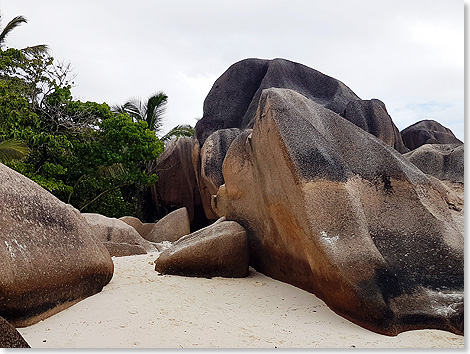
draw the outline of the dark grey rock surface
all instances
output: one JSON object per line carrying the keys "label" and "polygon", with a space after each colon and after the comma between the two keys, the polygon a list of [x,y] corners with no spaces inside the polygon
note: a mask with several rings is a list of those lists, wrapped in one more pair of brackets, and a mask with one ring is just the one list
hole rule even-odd
{"label": "dark grey rock surface", "polygon": [[359,127],[377,137],[383,141],[389,146],[393,147],[401,153],[405,153],[409,151],[405,146],[398,128],[396,127],[387,111],[385,104],[376,98],[371,100],[354,100],[349,102],[342,116]]}
{"label": "dark grey rock surface", "polygon": [[402,130],[401,133],[402,138],[405,145],[409,150],[413,150],[425,144],[462,144],[462,141],[455,137],[452,131],[436,121],[432,120],[422,120]]}
{"label": "dark grey rock surface", "polygon": [[29,344],[25,340],[17,330],[11,324],[7,322],[4,318],[0,317],[0,348],[30,348]]}
{"label": "dark grey rock surface", "polygon": [[319,104],[339,114],[343,112],[349,101],[360,99],[357,95],[342,82],[304,65],[283,59],[266,60],[262,59],[246,59],[232,65],[217,79],[204,102],[204,113],[202,119],[198,121],[195,128],[198,141],[202,145],[210,134],[219,129],[232,128],[252,128],[261,92],[265,89],[273,87],[291,89],[301,94]]}

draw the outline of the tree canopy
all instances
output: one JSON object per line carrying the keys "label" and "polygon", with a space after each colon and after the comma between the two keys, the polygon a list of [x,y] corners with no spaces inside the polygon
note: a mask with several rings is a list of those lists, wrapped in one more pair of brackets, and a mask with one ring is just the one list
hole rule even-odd
{"label": "tree canopy", "polygon": [[106,103],[82,102],[72,98],[69,66],[57,64],[46,52],[24,53],[24,51],[10,48],[0,52],[0,141],[13,142],[22,142],[27,145],[29,153],[23,160],[9,160],[6,164],[33,180],[65,202],[70,203],[82,211],[95,212],[114,217],[136,214],[139,190],[156,182],[158,175],[145,172],[145,162],[155,160],[164,149],[164,145],[149,128],[146,121],[135,121],[129,114],[114,114]]}

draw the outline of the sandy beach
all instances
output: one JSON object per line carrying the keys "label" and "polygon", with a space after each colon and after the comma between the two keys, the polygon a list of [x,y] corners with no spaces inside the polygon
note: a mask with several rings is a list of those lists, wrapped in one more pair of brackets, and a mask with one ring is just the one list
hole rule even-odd
{"label": "sandy beach", "polygon": [[32,348],[348,348],[464,348],[464,337],[438,330],[423,330],[406,332],[394,337],[380,335],[362,328],[337,315],[315,296],[300,289],[265,276],[251,269],[249,277],[238,279],[216,278],[211,279],[161,275],[155,271],[153,262],[159,253],[155,252],[147,255],[113,258],[115,269],[114,278],[102,291],[51,317],[32,326],[18,329]]}

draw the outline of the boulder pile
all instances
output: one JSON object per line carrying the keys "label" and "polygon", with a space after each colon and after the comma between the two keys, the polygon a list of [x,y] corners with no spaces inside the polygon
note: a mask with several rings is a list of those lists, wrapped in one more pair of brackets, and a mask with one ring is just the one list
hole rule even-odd
{"label": "boulder pile", "polygon": [[88,223],[92,229],[93,235],[97,241],[102,242],[112,256],[125,256],[143,254],[150,252],[155,251],[155,247],[148,241],[141,236],[134,228],[123,221],[115,218],[110,218],[99,214],[91,213],[82,213],[82,215]]}
{"label": "boulder pile", "polygon": [[196,125],[196,136],[201,146],[212,133],[218,130],[229,128],[247,129],[253,127],[258,104],[263,90],[271,88],[281,88],[290,89],[301,94],[307,98],[340,115],[367,131],[383,140],[385,143],[403,153],[409,151],[404,145],[399,132],[387,112],[384,103],[378,100],[363,101],[348,87],[340,81],[304,65],[283,59],[278,58],[273,60],[251,59],[245,59],[234,64],[217,79],[204,102],[204,114],[202,118]]}
{"label": "boulder pile", "polygon": [[[439,179],[463,182],[463,147],[433,147],[435,162],[427,170],[418,162],[426,159],[420,151],[408,152],[417,146],[406,142],[406,134],[400,133],[380,99],[362,100],[341,82],[300,64],[281,59],[268,60],[248,59],[234,64],[215,82],[204,103],[204,115],[196,126],[196,137],[183,143],[189,145],[183,159],[175,158],[174,165],[183,164],[190,169],[189,149],[194,176],[187,190],[197,188],[206,219],[214,220],[222,216],[246,229],[250,255],[248,264],[266,275],[302,288],[319,296],[337,313],[364,327],[391,336],[410,329],[436,328],[463,334],[463,278],[464,271],[463,200]],[[187,275],[218,273],[201,271],[203,265],[211,266],[213,261],[210,251],[192,234],[182,238],[156,260],[156,270]],[[446,139],[435,138],[418,144],[434,142],[449,143]],[[198,255],[197,262],[191,257]]]}

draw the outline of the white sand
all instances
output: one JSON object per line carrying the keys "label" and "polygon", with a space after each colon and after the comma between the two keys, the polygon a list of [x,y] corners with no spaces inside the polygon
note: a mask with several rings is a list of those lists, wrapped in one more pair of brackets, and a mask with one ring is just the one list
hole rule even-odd
{"label": "white sand", "polygon": [[33,326],[18,329],[32,348],[180,348],[275,348],[346,348],[354,346],[360,348],[464,348],[464,338],[444,331],[434,330],[409,331],[394,337],[383,336],[364,329],[335,314],[323,302],[313,295],[290,285],[274,280],[251,270],[249,277],[241,279],[214,278],[210,279],[160,275],[155,271],[153,262],[157,254],[114,258],[115,272],[113,279],[101,292]]}

